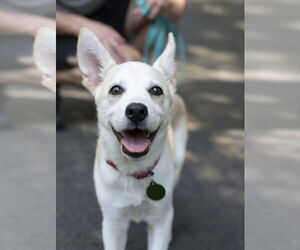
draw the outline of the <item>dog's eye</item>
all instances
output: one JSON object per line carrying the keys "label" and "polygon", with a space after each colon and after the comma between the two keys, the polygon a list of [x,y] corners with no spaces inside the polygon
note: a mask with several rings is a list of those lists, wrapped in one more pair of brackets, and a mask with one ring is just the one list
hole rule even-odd
{"label": "dog's eye", "polygon": [[111,95],[119,95],[123,93],[124,89],[118,85],[116,85],[112,87],[109,92]]}
{"label": "dog's eye", "polygon": [[163,94],[163,90],[159,87],[157,86],[152,87],[149,91],[150,94],[152,95],[159,96]]}

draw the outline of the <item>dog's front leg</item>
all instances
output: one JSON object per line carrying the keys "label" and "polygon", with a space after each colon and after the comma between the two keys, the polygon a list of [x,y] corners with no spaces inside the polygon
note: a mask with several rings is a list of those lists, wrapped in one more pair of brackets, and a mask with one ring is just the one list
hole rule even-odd
{"label": "dog's front leg", "polygon": [[158,221],[151,223],[148,224],[148,250],[167,250],[172,237],[172,225],[174,212],[173,207],[172,208],[171,206],[166,215],[162,216]]}
{"label": "dog's front leg", "polygon": [[129,224],[129,222],[124,220],[117,220],[108,218],[104,218],[103,220],[102,227],[103,240],[104,244],[104,249],[107,250],[125,250],[125,247],[127,239],[127,232]]}

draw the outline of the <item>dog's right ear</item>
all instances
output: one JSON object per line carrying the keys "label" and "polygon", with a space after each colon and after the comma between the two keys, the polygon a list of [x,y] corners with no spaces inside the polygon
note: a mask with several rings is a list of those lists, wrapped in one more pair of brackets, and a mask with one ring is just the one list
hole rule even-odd
{"label": "dog's right ear", "polygon": [[104,79],[108,69],[116,63],[109,53],[103,45],[98,39],[89,29],[85,28],[81,28],[78,40],[77,50],[77,54],[79,67],[83,75],[83,85],[88,88],[90,92],[93,92],[96,88]]}

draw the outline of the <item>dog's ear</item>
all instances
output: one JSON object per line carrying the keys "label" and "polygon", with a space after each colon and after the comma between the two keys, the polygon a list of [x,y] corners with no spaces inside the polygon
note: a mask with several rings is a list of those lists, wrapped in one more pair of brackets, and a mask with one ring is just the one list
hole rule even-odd
{"label": "dog's ear", "polygon": [[43,76],[42,84],[54,91],[56,87],[56,33],[54,30],[47,28],[40,28],[35,38],[33,49],[33,54],[35,63],[38,69],[42,72]]}
{"label": "dog's ear", "polygon": [[77,49],[78,64],[83,75],[83,85],[88,88],[92,93],[95,89],[104,79],[108,69],[116,63],[109,53],[103,45],[98,39],[90,30],[86,28],[82,28],[79,35]]}
{"label": "dog's ear", "polygon": [[153,67],[163,72],[165,76],[167,81],[172,82],[175,72],[176,68],[175,57],[176,49],[176,45],[174,37],[172,33],[168,33],[168,42],[163,52],[155,62],[154,61]]}

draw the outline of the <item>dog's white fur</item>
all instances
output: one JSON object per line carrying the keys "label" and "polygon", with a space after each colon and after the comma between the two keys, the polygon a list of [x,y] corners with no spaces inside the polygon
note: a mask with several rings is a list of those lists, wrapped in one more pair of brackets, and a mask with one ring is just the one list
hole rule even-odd
{"label": "dog's white fur", "polygon": [[56,90],[56,33],[54,30],[47,28],[40,28],[35,38],[33,50],[33,54],[35,63],[37,67],[43,75],[42,84],[48,88],[55,92]]}
{"label": "dog's white fur", "polygon": [[[121,250],[125,249],[128,225],[131,220],[138,221],[146,221],[148,225],[148,250],[167,250],[171,239],[172,223],[174,211],[173,206],[173,190],[179,176],[181,167],[184,161],[187,138],[187,123],[185,106],[181,98],[175,94],[175,82],[173,78],[175,70],[175,41],[173,35],[169,34],[168,43],[163,53],[152,66],[139,62],[128,62],[117,65],[105,48],[92,32],[83,27],[79,35],[77,56],[80,68],[83,74],[83,83],[92,93],[95,99],[98,114],[99,136],[95,158],[94,173],[94,178],[97,196],[103,215],[102,227],[105,250]],[[131,158],[122,152],[120,143],[112,131],[112,125],[117,132],[126,129],[128,120],[125,115],[126,106],[134,102],[142,103],[148,107],[147,130],[152,131],[159,129],[150,147],[149,153],[141,158]],[[153,179],[164,186],[166,190],[166,195],[161,201],[154,201],[149,199],[146,194],[146,189],[150,183],[151,177],[139,180],[127,175],[131,173],[141,172],[153,164],[159,157],[159,161],[154,171]],[[159,97],[150,95],[148,91],[149,87],[157,84],[163,89],[164,95]],[[110,88],[117,83],[126,90],[121,96],[113,96],[109,94]],[[119,172],[107,164],[105,160],[111,160],[118,166]]]}

